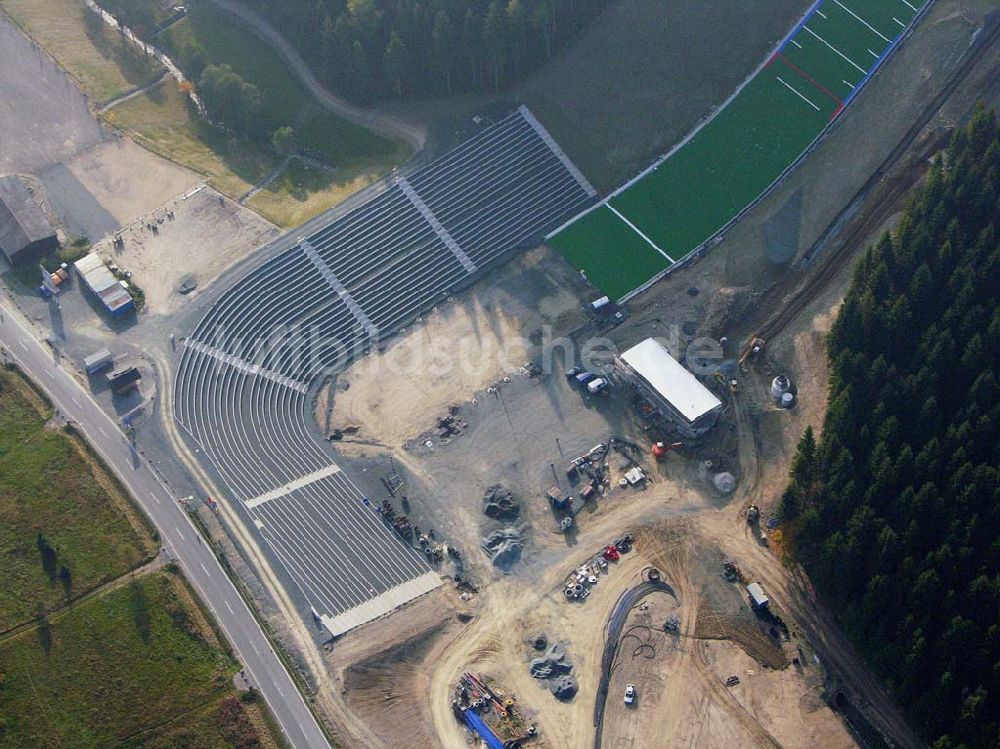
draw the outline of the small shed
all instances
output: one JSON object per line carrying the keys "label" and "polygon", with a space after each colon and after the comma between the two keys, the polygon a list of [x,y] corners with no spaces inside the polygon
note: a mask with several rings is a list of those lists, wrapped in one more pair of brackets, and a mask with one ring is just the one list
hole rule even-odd
{"label": "small shed", "polygon": [[76,271],[90,291],[113,317],[120,317],[135,310],[135,306],[131,296],[124,283],[116,279],[100,256],[95,253],[89,253],[74,264]]}
{"label": "small shed", "polygon": [[128,392],[138,387],[141,378],[141,374],[137,368],[133,367],[127,369],[109,374],[108,377],[109,383],[114,393],[120,395]]}
{"label": "small shed", "polygon": [[26,183],[16,174],[0,178],[0,253],[11,265],[35,260],[58,247],[58,239],[55,231]]}
{"label": "small shed", "polygon": [[763,590],[762,586],[757,582],[753,582],[746,587],[750,602],[754,610],[762,610],[767,608],[769,604],[769,600]]}
{"label": "small shed", "polygon": [[88,375],[92,375],[100,371],[113,363],[113,356],[109,349],[105,348],[91,354],[84,359],[84,363],[85,369]]}

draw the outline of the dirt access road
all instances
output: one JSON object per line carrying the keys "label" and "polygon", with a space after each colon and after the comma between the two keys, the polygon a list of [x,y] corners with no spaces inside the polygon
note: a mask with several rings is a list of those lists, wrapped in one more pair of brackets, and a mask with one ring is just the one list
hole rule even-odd
{"label": "dirt access road", "polygon": [[384,136],[405,141],[417,154],[424,146],[428,136],[424,129],[378,111],[365,109],[349,103],[332,92],[322,84],[291,43],[265,19],[254,11],[233,0],[209,0],[219,9],[235,18],[248,27],[264,41],[289,65],[309,92],[329,111],[353,123],[372,130]]}

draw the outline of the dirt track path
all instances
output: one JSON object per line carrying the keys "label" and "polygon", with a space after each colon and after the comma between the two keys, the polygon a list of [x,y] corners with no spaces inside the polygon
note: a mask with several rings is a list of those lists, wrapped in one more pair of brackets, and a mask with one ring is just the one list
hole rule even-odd
{"label": "dirt track path", "polygon": [[741,469],[748,488],[739,498],[717,512],[699,514],[694,520],[700,534],[714,542],[732,558],[739,560],[744,569],[752,569],[755,579],[759,580],[772,598],[788,613],[805,634],[829,672],[840,680],[864,713],[883,731],[903,747],[919,748],[922,744],[889,694],[864,663],[841,630],[832,612],[816,595],[807,577],[796,567],[788,568],[766,547],[762,546],[746,521],[746,508],[750,503],[762,504],[762,486],[759,480],[760,462],[758,435],[752,424],[751,409],[759,406],[753,394],[766,393],[768,383],[759,381],[751,371],[744,375],[745,385],[736,397],[734,405],[739,433],[739,453]]}
{"label": "dirt track path", "polygon": [[417,154],[424,146],[428,137],[425,129],[386,114],[356,106],[344,100],[325,87],[289,41],[265,19],[254,11],[232,0],[210,0],[218,9],[235,18],[248,27],[265,42],[290,66],[307,90],[329,111],[353,123],[372,130],[384,136],[405,141]]}
{"label": "dirt track path", "polygon": [[[118,589],[138,578],[146,576],[162,569],[166,566],[167,560],[163,555],[157,552],[155,556],[145,563],[109,581],[102,584],[67,603],[47,611],[46,618],[49,622],[57,620],[83,604],[96,598]],[[22,623],[0,634],[0,643],[17,636],[24,632],[36,629],[39,624],[38,618]]]}

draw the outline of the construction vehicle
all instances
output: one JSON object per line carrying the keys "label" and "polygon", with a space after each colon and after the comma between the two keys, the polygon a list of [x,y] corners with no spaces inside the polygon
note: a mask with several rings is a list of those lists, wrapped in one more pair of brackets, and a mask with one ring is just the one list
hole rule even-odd
{"label": "construction vehicle", "polygon": [[652,450],[652,454],[655,459],[659,461],[665,460],[668,453],[683,446],[683,442],[665,443],[661,441],[654,443]]}
{"label": "construction vehicle", "polygon": [[748,360],[751,361],[756,360],[763,352],[767,342],[754,334],[746,341],[741,349],[738,361],[740,367],[744,368]]}
{"label": "construction vehicle", "polygon": [[744,576],[741,570],[737,564],[731,560],[725,560],[723,564],[724,576],[725,579],[730,582],[735,582],[737,581],[744,582]]}
{"label": "construction vehicle", "polygon": [[736,394],[738,390],[738,382],[736,378],[727,378],[725,374],[719,370],[714,373],[714,378],[723,385],[728,385],[732,394]]}

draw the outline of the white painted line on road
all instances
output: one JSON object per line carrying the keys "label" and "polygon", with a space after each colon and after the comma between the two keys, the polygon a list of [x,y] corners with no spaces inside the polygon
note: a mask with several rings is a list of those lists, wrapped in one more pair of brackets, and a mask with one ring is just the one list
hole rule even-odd
{"label": "white painted line on road", "polygon": [[274,682],[274,685],[278,692],[283,698],[284,694],[280,686],[277,682]]}
{"label": "white painted line on road", "polygon": [[816,14],[823,18],[823,19],[828,20],[828,17],[820,11],[818,10],[816,10]]}
{"label": "white painted line on road", "polygon": [[893,20],[903,28],[905,29],[906,28],[906,24],[901,21],[897,18],[893,17]]}
{"label": "white painted line on road", "polygon": [[910,4],[907,0],[902,0],[903,3],[916,12],[918,9],[914,6]]}
{"label": "white painted line on road", "polygon": [[182,540],[186,540],[184,536],[178,527],[175,526],[175,529],[178,535],[181,539]]}
{"label": "white painted line on road", "polygon": [[28,347],[26,345],[23,340],[18,340],[18,343],[20,346],[24,351],[28,351]]}
{"label": "white painted line on road", "polygon": [[160,500],[157,495],[150,493],[150,496],[155,500],[157,504],[161,504]]}
{"label": "white painted line on road", "polygon": [[204,564],[204,563],[199,562],[199,564],[207,576],[211,576],[211,574],[207,568]]}
{"label": "white painted line on road", "polygon": [[102,427],[98,426],[98,430],[101,434],[103,436],[106,438],[108,437],[107,433],[105,431]]}
{"label": "white painted line on road", "polygon": [[79,401],[75,397],[71,396],[71,400],[77,407],[82,409],[82,407]]}
{"label": "white painted line on road", "polygon": [[256,645],[251,640],[251,646],[256,654],[259,655],[260,655],[260,653]]}
{"label": "white painted line on road", "polygon": [[228,600],[224,599],[224,602],[226,606],[230,613],[231,614],[235,615],[235,613],[228,601]]}

